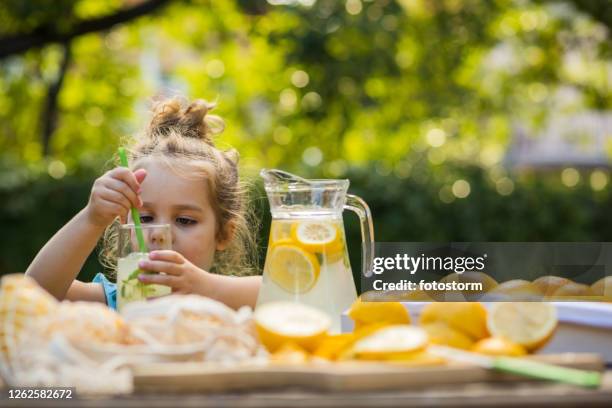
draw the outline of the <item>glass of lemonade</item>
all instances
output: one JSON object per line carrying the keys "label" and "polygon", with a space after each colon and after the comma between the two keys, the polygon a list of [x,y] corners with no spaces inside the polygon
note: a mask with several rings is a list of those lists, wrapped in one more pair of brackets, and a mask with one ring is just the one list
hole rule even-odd
{"label": "glass of lemonade", "polygon": [[170,294],[172,289],[166,285],[144,284],[137,279],[140,274],[153,272],[140,270],[138,266],[139,261],[148,259],[148,252],[141,252],[136,232],[136,228],[141,228],[147,251],[172,249],[170,224],[145,224],[138,227],[133,224],[120,225],[118,244],[117,289],[117,305],[119,312],[127,303]]}

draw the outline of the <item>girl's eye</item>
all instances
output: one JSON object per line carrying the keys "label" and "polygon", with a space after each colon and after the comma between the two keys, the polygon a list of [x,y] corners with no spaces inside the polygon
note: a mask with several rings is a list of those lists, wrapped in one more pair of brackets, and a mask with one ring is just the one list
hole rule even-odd
{"label": "girl's eye", "polygon": [[191,225],[196,224],[196,221],[192,219],[183,217],[178,217],[176,220],[179,224],[184,225]]}
{"label": "girl's eye", "polygon": [[148,223],[153,221],[153,217],[151,216],[143,215],[139,217],[141,218],[140,219],[141,223]]}

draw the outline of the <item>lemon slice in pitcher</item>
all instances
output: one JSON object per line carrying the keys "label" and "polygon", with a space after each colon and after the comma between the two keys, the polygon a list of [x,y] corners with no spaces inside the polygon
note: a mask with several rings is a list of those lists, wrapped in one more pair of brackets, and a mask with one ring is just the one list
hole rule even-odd
{"label": "lemon slice in pitcher", "polygon": [[319,277],[320,267],[318,260],[314,255],[297,246],[289,244],[281,244],[273,247],[268,264],[269,268],[268,273],[269,278],[283,289],[291,293],[304,293],[310,290],[314,285]]}
{"label": "lemon slice in pitcher", "polygon": [[328,221],[317,221],[309,220],[293,224],[291,232],[292,239],[298,243],[301,247],[310,252],[320,253],[326,257],[327,262],[334,262],[340,260],[343,254],[344,246],[340,229],[332,222]]}
{"label": "lemon slice in pitcher", "polygon": [[281,240],[291,239],[291,231],[293,222],[289,221],[279,220],[273,220],[272,223],[270,233],[270,241],[275,242]]}

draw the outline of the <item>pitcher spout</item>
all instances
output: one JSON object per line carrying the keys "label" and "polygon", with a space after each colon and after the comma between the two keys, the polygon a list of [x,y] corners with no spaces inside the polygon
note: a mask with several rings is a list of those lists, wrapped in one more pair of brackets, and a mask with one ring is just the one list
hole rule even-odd
{"label": "pitcher spout", "polygon": [[264,179],[264,183],[266,186],[270,186],[282,184],[297,184],[310,185],[309,180],[285,171],[277,169],[265,169],[265,168],[260,171],[260,176]]}

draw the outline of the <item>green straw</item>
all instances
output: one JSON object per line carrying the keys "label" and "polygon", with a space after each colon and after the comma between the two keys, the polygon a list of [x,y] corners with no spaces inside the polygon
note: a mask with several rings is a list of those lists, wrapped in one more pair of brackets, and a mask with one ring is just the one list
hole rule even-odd
{"label": "green straw", "polygon": [[[140,215],[138,211],[135,207],[132,207],[131,210],[132,217],[134,221],[135,226],[135,230],[139,245],[140,252],[144,253],[148,252],[147,249],[142,230],[140,219]],[[118,151],[120,159],[121,165],[124,167],[129,167],[129,166],[125,150],[123,147],[119,147]]]}

